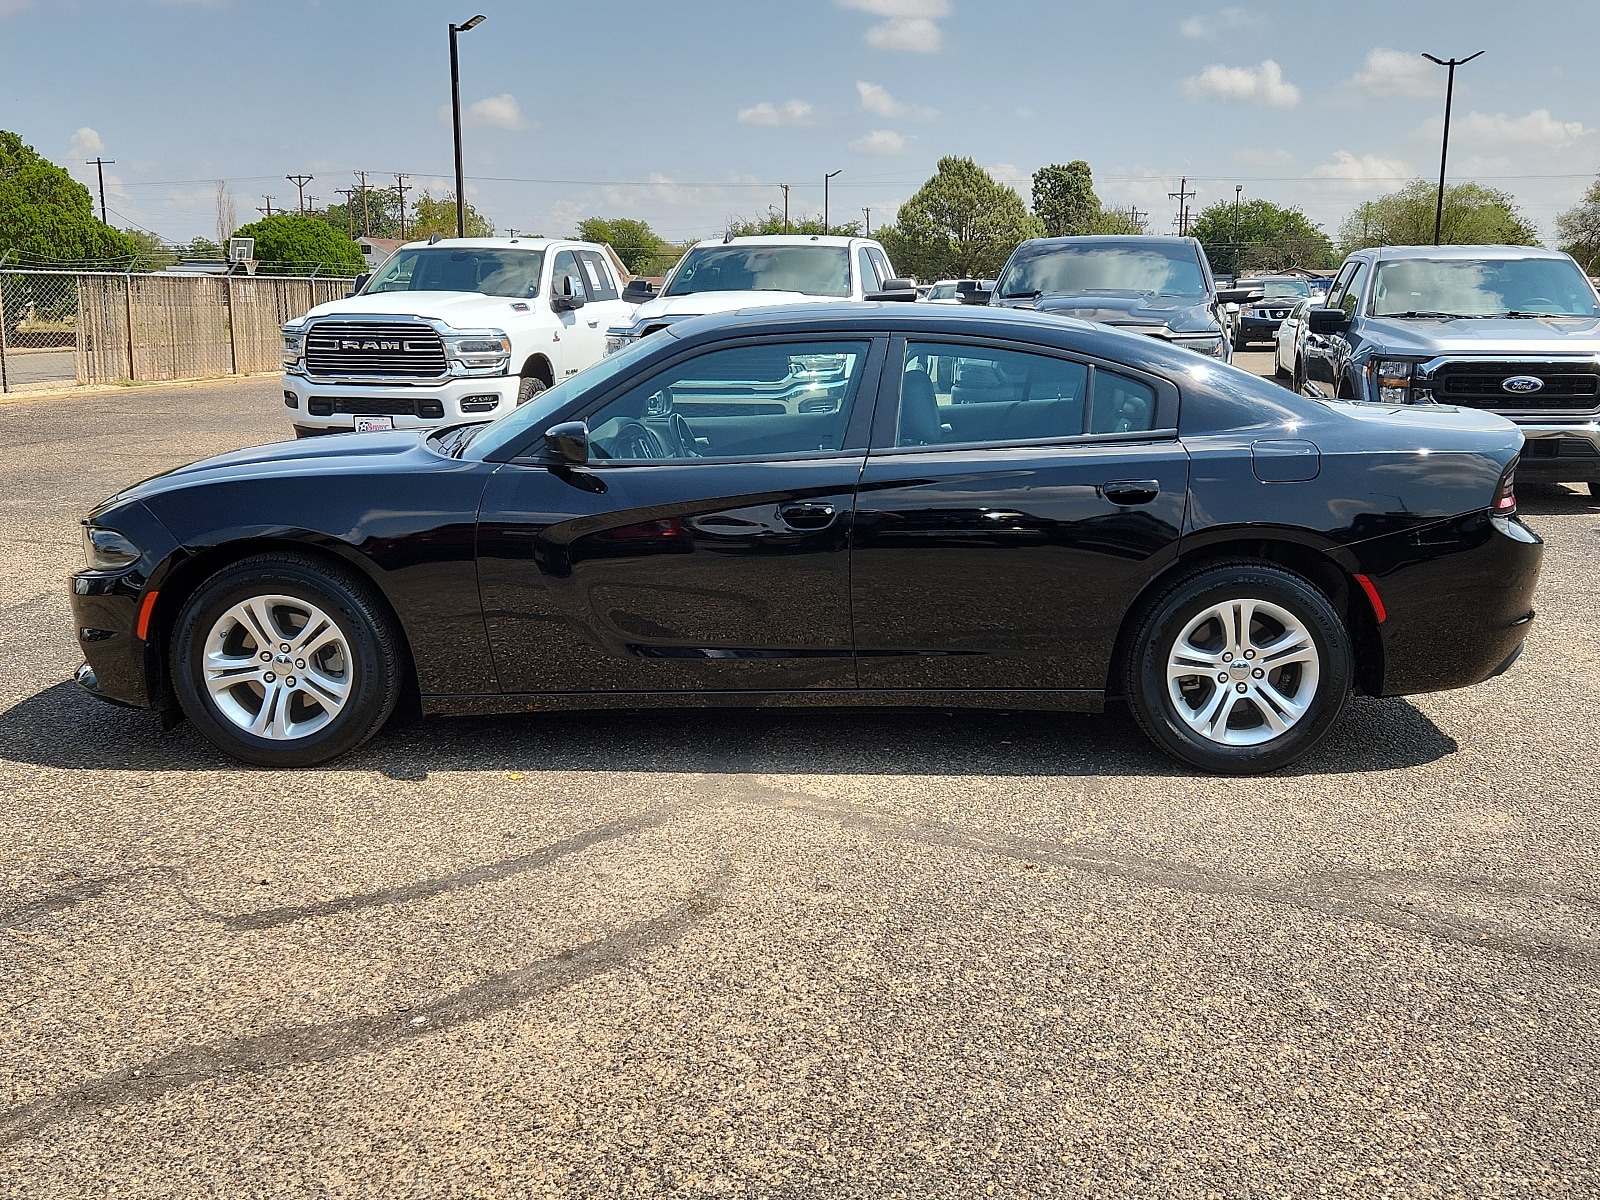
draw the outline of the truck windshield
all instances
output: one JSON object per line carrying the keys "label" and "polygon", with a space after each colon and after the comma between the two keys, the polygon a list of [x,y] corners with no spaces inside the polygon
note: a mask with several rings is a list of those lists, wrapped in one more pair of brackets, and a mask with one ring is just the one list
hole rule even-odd
{"label": "truck windshield", "polygon": [[1414,315],[1480,317],[1511,316],[1559,316],[1592,317],[1600,314],[1594,290],[1572,261],[1556,258],[1525,258],[1521,259],[1405,259],[1381,263],[1375,277],[1371,314],[1378,317]]}
{"label": "truck windshield", "polygon": [[661,294],[668,297],[720,291],[781,291],[817,296],[846,297],[850,294],[848,251],[842,246],[743,246],[732,244],[690,250]]}
{"label": "truck windshield", "polygon": [[402,249],[389,258],[377,271],[364,290],[363,294],[405,291],[443,291],[478,293],[486,295],[525,298],[538,295],[543,256],[543,251],[493,248],[440,248]]}
{"label": "truck windshield", "polygon": [[1263,282],[1263,299],[1270,299],[1306,297],[1310,295],[1310,284],[1303,280],[1268,280]]}
{"label": "truck windshield", "polygon": [[1018,249],[1003,274],[998,289],[1002,299],[1069,293],[1114,293],[1155,294],[1195,300],[1204,299],[1208,291],[1192,243],[1173,239],[1169,245],[1154,237],[1145,237],[1136,245],[1049,243]]}

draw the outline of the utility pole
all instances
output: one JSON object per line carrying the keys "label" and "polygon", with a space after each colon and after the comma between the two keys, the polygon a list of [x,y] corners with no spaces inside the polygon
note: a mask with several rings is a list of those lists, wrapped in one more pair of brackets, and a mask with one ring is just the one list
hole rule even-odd
{"label": "utility pole", "polygon": [[86,161],[86,165],[95,165],[97,169],[101,217],[102,224],[107,224],[107,213],[105,197],[105,189],[103,175],[103,165],[113,165],[116,160],[104,160],[98,155],[96,159]]}
{"label": "utility pole", "polygon": [[1453,96],[1453,83],[1455,67],[1469,62],[1486,52],[1480,51],[1466,58],[1444,60],[1424,52],[1423,57],[1436,64],[1448,67],[1447,96],[1444,117],[1440,172],[1436,205],[1436,218],[1434,236],[1434,245],[1439,245],[1441,240],[1443,195],[1445,186],[1448,142]]}
{"label": "utility pole", "polygon": [[285,175],[286,180],[296,185],[299,195],[298,208],[300,215],[304,216],[306,212],[304,188],[307,183],[314,179],[313,175]]}
{"label": "utility pole", "polygon": [[359,176],[363,215],[363,236],[371,238],[370,224],[370,214],[368,194],[367,172],[363,170],[355,173]]}
{"label": "utility pole", "polygon": [[507,238],[515,238],[516,232],[514,227],[509,227],[507,231]]}
{"label": "utility pole", "polygon": [[1137,209],[1136,205],[1130,205],[1129,216],[1130,223],[1141,233],[1145,230],[1145,219],[1149,216],[1148,212]]}
{"label": "utility pole", "polygon": [[824,235],[830,233],[829,214],[829,187],[831,179],[841,173],[843,169],[825,174],[824,181]]}
{"label": "utility pole", "polygon": [[399,229],[401,241],[406,239],[406,213],[405,194],[409,189],[404,183],[405,175],[396,173],[396,186],[399,202]]}
{"label": "utility pole", "polygon": [[870,218],[870,206],[863,209],[865,217],[865,236],[870,237],[871,233]]}
{"label": "utility pole", "polygon": [[334,189],[335,193],[345,197],[345,206],[347,210],[347,220],[349,237],[354,240],[353,199],[356,193],[355,189]]}
{"label": "utility pole", "polygon": [[1235,191],[1236,195],[1233,216],[1233,247],[1232,264],[1234,272],[1237,276],[1242,253],[1239,243],[1239,222],[1240,202],[1242,194],[1242,184],[1236,184]]}
{"label": "utility pole", "polygon": [[262,213],[269,218],[274,215],[272,205],[273,198],[269,195],[264,195],[265,207],[257,207],[257,211]]}
{"label": "utility pole", "polygon": [[784,199],[784,215],[783,232],[788,235],[790,226],[789,219],[789,199],[790,185],[786,183],[779,185],[783,193]]}
{"label": "utility pole", "polygon": [[1188,230],[1188,210],[1187,203],[1188,199],[1193,198],[1197,193],[1187,189],[1187,178],[1182,176],[1179,191],[1167,194],[1178,202],[1178,216],[1176,221],[1179,231],[1179,236],[1187,236]]}

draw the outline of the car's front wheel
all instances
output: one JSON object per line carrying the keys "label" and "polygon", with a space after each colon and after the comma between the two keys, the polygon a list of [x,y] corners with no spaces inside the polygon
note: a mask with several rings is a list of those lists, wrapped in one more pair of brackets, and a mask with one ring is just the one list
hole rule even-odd
{"label": "car's front wheel", "polygon": [[543,380],[534,376],[524,376],[520,378],[516,403],[519,407],[546,390],[547,386]]}
{"label": "car's front wheel", "polygon": [[356,573],[300,554],[257,555],[224,568],[198,588],[180,611],[173,635],[173,679],[184,712],[204,736],[232,756],[264,767],[301,767],[325,762],[364,743],[385,723],[397,703],[403,676],[399,638],[384,608]]}
{"label": "car's front wheel", "polygon": [[1324,595],[1303,578],[1267,564],[1241,563],[1210,568],[1177,584],[1152,606],[1134,637],[1124,679],[1124,693],[1140,725],[1157,745],[1181,760],[1207,770],[1226,773],[1257,773],[1281,767],[1302,756],[1328,731],[1348,700],[1353,672],[1350,641],[1340,617]]}

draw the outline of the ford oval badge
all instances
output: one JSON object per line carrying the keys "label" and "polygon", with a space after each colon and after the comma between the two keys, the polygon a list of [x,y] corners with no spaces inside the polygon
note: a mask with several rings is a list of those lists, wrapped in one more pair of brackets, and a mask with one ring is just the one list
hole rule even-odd
{"label": "ford oval badge", "polygon": [[1515,394],[1530,394],[1542,391],[1545,385],[1541,378],[1523,375],[1509,377],[1502,381],[1501,387],[1504,392]]}

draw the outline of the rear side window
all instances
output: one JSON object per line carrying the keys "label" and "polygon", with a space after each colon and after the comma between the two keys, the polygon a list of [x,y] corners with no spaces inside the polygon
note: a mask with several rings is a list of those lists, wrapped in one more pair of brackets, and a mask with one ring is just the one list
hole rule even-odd
{"label": "rear side window", "polygon": [[1107,434],[1149,431],[1154,428],[1156,413],[1156,392],[1151,386],[1143,382],[1102,370],[1096,370],[1090,433]]}
{"label": "rear side window", "polygon": [[1085,364],[1033,353],[957,344],[912,342],[907,345],[901,384],[901,404],[896,439],[897,447],[970,443],[1003,443],[1083,435],[1089,371]]}
{"label": "rear side window", "polygon": [[594,251],[578,251],[577,255],[582,265],[584,280],[591,300],[618,300],[619,295],[606,264],[600,254]]}

